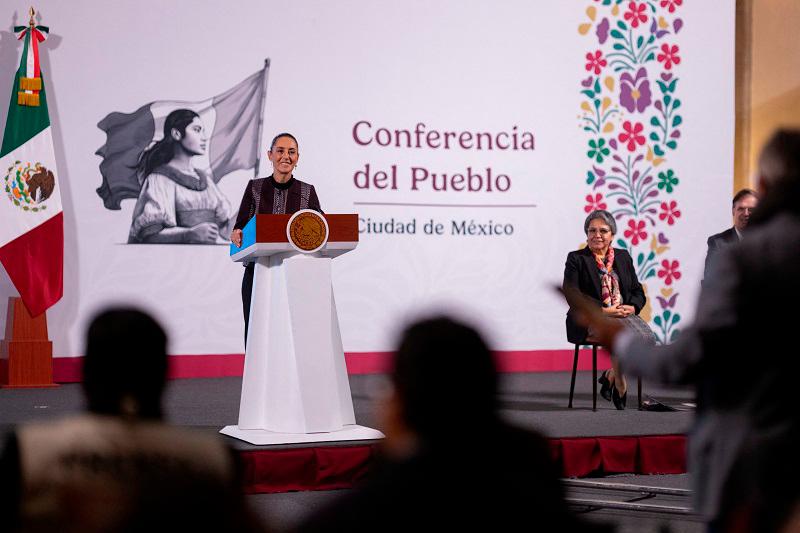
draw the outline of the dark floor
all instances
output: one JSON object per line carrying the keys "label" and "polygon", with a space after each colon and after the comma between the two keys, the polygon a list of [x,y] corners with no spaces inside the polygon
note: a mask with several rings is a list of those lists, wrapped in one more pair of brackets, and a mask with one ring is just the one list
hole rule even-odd
{"label": "dark floor", "polygon": [[[598,397],[598,412],[591,411],[591,372],[578,373],[573,410],[567,408],[570,375],[566,373],[506,374],[501,377],[501,407],[504,418],[522,427],[536,429],[550,437],[574,437],[607,435],[684,434],[688,429],[694,413],[684,405],[694,400],[687,390],[666,389],[644,384],[644,393],[682,410],[671,412],[648,412],[636,410],[635,384],[631,383],[627,411],[618,411],[609,403]],[[241,378],[175,380],[169,384],[164,403],[168,420],[176,424],[205,428],[209,431],[217,431],[225,425],[237,423]],[[0,389],[0,433],[24,422],[62,417],[84,409],[80,384],[67,384],[53,389]],[[248,497],[255,510],[278,531],[289,529],[315,510],[333,501],[347,491],[320,491],[254,495]],[[697,518],[628,511],[593,510],[585,514],[591,519],[617,524],[620,532],[697,532],[703,529]],[[350,378],[357,424],[377,427],[381,392],[385,389],[385,377],[380,375],[357,375]],[[654,486],[689,487],[688,475],[677,476],[615,476],[603,480]],[[573,497],[621,500],[630,495],[580,489],[569,491]],[[685,498],[659,497],[654,503],[689,506]],[[231,444],[240,449],[251,448],[249,444],[230,439]]]}
{"label": "dark floor", "polygon": [[[631,383],[627,411],[616,411],[612,404],[598,397],[598,411],[591,411],[591,372],[579,372],[573,409],[567,409],[570,374],[564,372],[503,374],[501,381],[501,406],[503,415],[510,421],[523,427],[534,428],[551,437],[609,436],[614,435],[682,434],[688,430],[692,417],[691,410],[671,412],[646,412],[636,410],[635,386]],[[216,430],[237,422],[241,378],[225,378],[176,380],[169,383],[164,403],[167,418],[175,424],[200,427]],[[80,384],[66,384],[54,389],[0,389],[0,428],[29,421],[55,418],[82,411],[83,407],[82,393]],[[381,391],[385,389],[385,377],[381,375],[357,375],[349,377],[357,423],[371,427],[378,425],[377,413]],[[643,391],[664,403],[686,409],[682,404],[693,400],[691,394],[685,390],[666,389],[644,384]]]}

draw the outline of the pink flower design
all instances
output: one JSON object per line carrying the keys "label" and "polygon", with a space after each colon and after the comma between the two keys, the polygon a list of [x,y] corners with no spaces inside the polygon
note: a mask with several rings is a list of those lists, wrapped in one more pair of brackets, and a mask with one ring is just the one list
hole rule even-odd
{"label": "pink flower design", "polygon": [[674,260],[671,262],[665,259],[661,263],[662,269],[659,269],[657,274],[659,278],[664,278],[665,285],[671,285],[673,280],[677,280],[681,278],[681,272],[678,270],[680,265],[678,260]]}
{"label": "pink flower design", "polygon": [[631,124],[630,120],[623,123],[623,132],[619,134],[618,138],[621,143],[627,143],[628,150],[632,152],[635,151],[637,143],[640,146],[645,144],[645,137],[641,134],[644,128],[642,124],[638,122]]}
{"label": "pink flower design", "polygon": [[593,70],[595,75],[599,75],[603,67],[607,66],[607,61],[602,58],[602,51],[596,50],[594,54],[590,52],[586,54],[587,63],[585,68],[588,72]]}
{"label": "pink flower design", "polygon": [[589,213],[596,210],[603,210],[607,209],[607,204],[603,200],[603,195],[600,193],[594,194],[594,197],[590,194],[585,197],[587,204],[584,208],[585,212]]}
{"label": "pink flower design", "polygon": [[662,8],[668,8],[669,13],[673,13],[677,7],[682,5],[683,0],[661,0],[660,4]]}
{"label": "pink flower design", "polygon": [[633,28],[637,28],[639,24],[647,21],[648,17],[644,12],[647,6],[645,2],[640,2],[637,6],[637,3],[633,1],[629,3],[629,11],[625,12],[624,19],[629,22]]}
{"label": "pink flower design", "polygon": [[664,63],[664,69],[670,70],[673,64],[677,65],[681,63],[681,59],[678,55],[680,48],[676,45],[663,44],[661,47],[661,52],[657,56],[657,61]]}
{"label": "pink flower design", "polygon": [[644,241],[647,237],[647,233],[645,230],[646,225],[645,221],[636,221],[632,219],[628,221],[628,228],[624,232],[624,237],[631,239],[632,245],[637,245],[640,241]]}
{"label": "pink flower design", "polygon": [[669,225],[673,225],[676,219],[680,218],[681,214],[681,211],[677,209],[677,202],[673,200],[668,203],[663,201],[660,205],[662,211],[659,215],[659,220],[666,220]]}

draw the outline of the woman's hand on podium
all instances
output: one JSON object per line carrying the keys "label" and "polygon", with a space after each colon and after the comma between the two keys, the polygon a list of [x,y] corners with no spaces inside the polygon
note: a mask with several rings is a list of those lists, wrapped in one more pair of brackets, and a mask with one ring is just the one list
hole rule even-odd
{"label": "woman's hand on podium", "polygon": [[241,247],[242,243],[242,238],[243,234],[241,229],[234,229],[231,233],[230,239],[237,247]]}

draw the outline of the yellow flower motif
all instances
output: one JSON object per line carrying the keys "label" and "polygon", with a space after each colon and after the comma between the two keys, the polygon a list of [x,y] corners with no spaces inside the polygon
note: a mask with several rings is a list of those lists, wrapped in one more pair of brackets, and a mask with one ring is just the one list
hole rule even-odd
{"label": "yellow flower motif", "polygon": [[601,109],[603,112],[609,107],[611,103],[611,99],[607,97],[604,97],[602,101],[602,104]]}
{"label": "yellow flower motif", "polygon": [[675,289],[671,288],[663,287],[660,291],[663,297],[668,298],[673,294],[674,290]]}
{"label": "yellow flower motif", "polygon": [[614,91],[615,81],[613,77],[609,76],[604,79],[604,83],[607,88],[612,92]]}
{"label": "yellow flower motif", "polygon": [[588,102],[585,101],[581,103],[581,109],[589,113],[593,113],[593,110],[591,106]]}
{"label": "yellow flower motif", "polygon": [[618,4],[615,4],[612,8],[611,12],[614,17],[618,16],[619,14],[619,8]]}
{"label": "yellow flower motif", "polygon": [[592,25],[591,23],[582,23],[584,24],[580,24],[578,28],[579,34],[584,35],[586,35],[589,31],[591,29]]}
{"label": "yellow flower motif", "polygon": [[589,6],[586,10],[586,14],[589,16],[590,20],[595,21],[596,15],[596,8],[593,6]]}
{"label": "yellow flower motif", "polygon": [[614,126],[613,123],[609,122],[607,122],[603,129],[604,134],[605,133],[609,133],[613,131],[614,130]]}

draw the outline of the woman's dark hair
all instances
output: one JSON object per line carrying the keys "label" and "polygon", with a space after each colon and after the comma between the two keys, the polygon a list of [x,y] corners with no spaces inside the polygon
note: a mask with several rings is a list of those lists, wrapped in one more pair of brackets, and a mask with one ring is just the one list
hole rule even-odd
{"label": "woman's dark hair", "polygon": [[157,419],[161,417],[161,397],[166,381],[167,369],[166,334],[159,324],[149,315],[139,310],[130,308],[113,308],[102,312],[93,319],[87,331],[86,352],[83,367],[83,385],[90,412],[115,416],[124,415]]}
{"label": "woman's dark hair", "polygon": [[763,223],[782,212],[800,214],[800,130],[780,129],[773,134],[767,142],[761,152],[758,161],[758,177],[767,193],[761,199],[751,218],[751,224],[758,224]]}
{"label": "woman's dark hair", "polygon": [[278,139],[286,137],[292,139],[295,143],[297,146],[299,151],[299,144],[296,138],[291,134],[287,132],[282,132],[277,135],[273,138],[271,143],[270,146],[270,151],[273,149]]}
{"label": "woman's dark hair", "polygon": [[195,112],[188,109],[177,109],[168,114],[165,121],[163,131],[163,138],[141,154],[137,168],[140,177],[143,178],[150,174],[154,169],[169,162],[174,157],[174,146],[176,142],[172,137],[171,133],[173,129],[178,130],[183,136],[187,127],[193,120],[200,116]]}
{"label": "woman's dark hair", "polygon": [[472,328],[446,317],[437,317],[413,324],[404,332],[395,356],[392,380],[406,424],[422,438],[432,443],[448,432],[459,431],[466,427],[484,427],[497,421],[497,379],[495,363],[491,352],[478,332]]}

